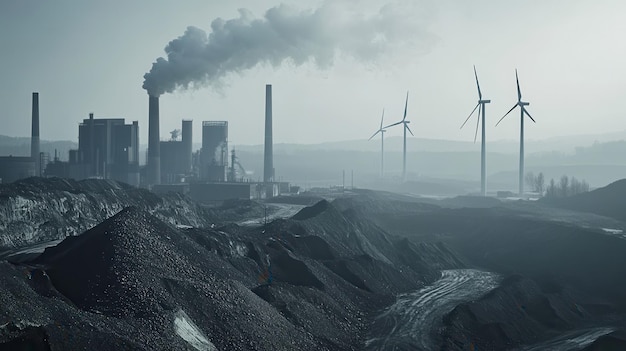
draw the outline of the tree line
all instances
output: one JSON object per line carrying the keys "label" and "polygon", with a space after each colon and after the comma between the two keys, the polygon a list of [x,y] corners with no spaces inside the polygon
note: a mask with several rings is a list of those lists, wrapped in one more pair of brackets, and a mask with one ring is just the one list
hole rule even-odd
{"label": "tree line", "polygon": [[530,172],[525,175],[525,183],[535,192],[548,198],[558,198],[571,196],[590,191],[589,190],[589,184],[584,180],[580,180],[575,177],[568,177],[567,175],[563,175],[557,182],[552,178],[547,185],[542,171],[536,175],[532,172]]}

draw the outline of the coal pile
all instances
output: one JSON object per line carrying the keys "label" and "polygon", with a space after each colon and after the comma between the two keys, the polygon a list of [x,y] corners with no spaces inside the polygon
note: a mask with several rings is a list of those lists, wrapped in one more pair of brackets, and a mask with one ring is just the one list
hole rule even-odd
{"label": "coal pile", "polygon": [[568,330],[589,316],[585,309],[576,303],[574,299],[565,291],[546,292],[532,280],[518,276],[511,276],[502,281],[500,286],[476,301],[460,304],[444,317],[444,329],[442,337],[444,341],[441,349],[450,350],[465,350],[473,347],[480,350],[502,350],[514,348],[522,344],[541,340],[555,332]]}
{"label": "coal pile", "polygon": [[[445,247],[422,247],[391,235],[356,213],[338,211],[332,203],[322,202],[293,219],[275,221],[262,228],[249,228],[230,225],[201,228],[180,229],[137,206],[128,207],[80,235],[67,238],[32,261],[19,264],[0,263],[0,348],[46,349],[209,350],[358,350],[362,348],[371,316],[393,300],[396,293],[411,291],[428,283],[436,268],[414,264],[420,257],[446,251]],[[450,251],[438,266],[461,263]]]}
{"label": "coal pile", "polygon": [[208,208],[191,201],[188,197],[174,193],[158,195],[146,190],[110,180],[89,179],[78,181],[70,179],[33,177],[8,184],[0,184],[0,258],[3,252],[28,245],[63,239],[69,236],[77,235],[111,217],[126,207],[133,206],[148,212],[169,224],[196,227],[208,227],[214,224],[220,224],[245,218],[263,216],[263,206],[257,203],[236,201],[230,202],[221,207]]}

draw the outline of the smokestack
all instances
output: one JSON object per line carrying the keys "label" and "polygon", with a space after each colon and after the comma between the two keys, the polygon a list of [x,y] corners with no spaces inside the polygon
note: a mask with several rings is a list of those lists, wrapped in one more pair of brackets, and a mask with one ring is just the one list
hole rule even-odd
{"label": "smokestack", "polygon": [[96,172],[95,149],[95,126],[94,115],[93,113],[89,113],[89,160],[91,167],[91,175],[97,175]]}
{"label": "smokestack", "polygon": [[264,182],[272,182],[274,177],[273,158],[273,148],[272,125],[272,88],[271,84],[266,84],[265,122],[265,138],[264,161]]}
{"label": "smokestack", "polygon": [[38,92],[32,92],[32,122],[31,145],[31,158],[35,165],[35,176],[41,176],[40,147],[39,119],[39,105]]}
{"label": "smokestack", "polygon": [[151,185],[160,184],[161,180],[160,173],[160,144],[159,121],[159,98],[151,95],[149,97],[149,125],[148,148],[147,183]]}
{"label": "smokestack", "polygon": [[186,172],[190,172],[192,167],[192,129],[193,121],[189,120],[182,120],[182,140],[184,151],[184,165]]}

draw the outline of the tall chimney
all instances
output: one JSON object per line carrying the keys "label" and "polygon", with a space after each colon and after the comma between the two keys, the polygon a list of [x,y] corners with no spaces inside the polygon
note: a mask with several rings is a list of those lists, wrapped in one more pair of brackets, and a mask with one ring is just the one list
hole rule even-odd
{"label": "tall chimney", "polygon": [[39,105],[38,92],[32,92],[32,122],[31,145],[31,158],[35,165],[35,176],[41,176],[40,148],[39,118]]}
{"label": "tall chimney", "polygon": [[149,121],[148,152],[147,183],[151,185],[160,184],[161,180],[160,173],[160,144],[159,121],[159,98],[154,96],[149,96]]}
{"label": "tall chimney", "polygon": [[97,167],[95,159],[96,158],[95,153],[95,127],[94,114],[89,112],[89,152],[90,174],[92,176],[96,176],[96,167]]}
{"label": "tall chimney", "polygon": [[271,84],[266,84],[265,122],[265,137],[264,160],[264,182],[272,182],[274,177],[273,158],[273,148],[272,125],[272,88]]}
{"label": "tall chimney", "polygon": [[184,152],[184,164],[185,170],[188,174],[191,170],[192,166],[192,132],[193,120],[182,120],[182,140]]}

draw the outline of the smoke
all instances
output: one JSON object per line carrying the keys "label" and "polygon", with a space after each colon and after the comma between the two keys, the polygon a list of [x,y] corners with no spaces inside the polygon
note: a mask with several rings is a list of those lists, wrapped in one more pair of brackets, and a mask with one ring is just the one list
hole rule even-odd
{"label": "smoke", "polygon": [[282,4],[267,10],[263,18],[255,18],[247,9],[240,9],[238,18],[226,20],[219,18],[212,21],[209,35],[200,28],[189,26],[183,35],[171,41],[165,48],[167,58],[160,57],[154,62],[150,71],[144,75],[143,87],[153,97],[179,89],[195,88],[210,85],[218,86],[229,73],[238,73],[264,63],[276,67],[287,61],[297,66],[313,61],[321,69],[330,67],[339,53],[363,62],[375,62],[383,55],[391,55],[397,51],[408,47],[427,46],[429,35],[409,2],[388,4],[373,13],[365,14],[354,8],[346,7],[343,1],[328,1],[316,10],[299,11]]}

